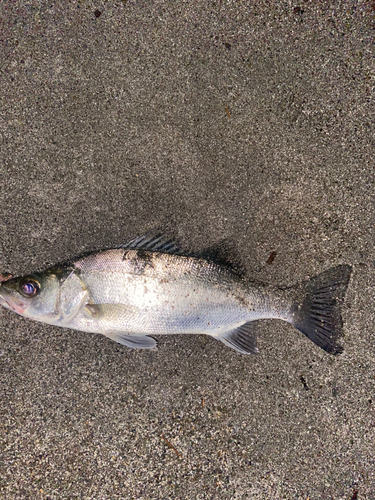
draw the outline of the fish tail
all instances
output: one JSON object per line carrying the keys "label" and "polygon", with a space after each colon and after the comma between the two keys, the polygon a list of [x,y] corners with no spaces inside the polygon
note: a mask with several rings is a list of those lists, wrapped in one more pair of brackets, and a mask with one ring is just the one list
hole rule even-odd
{"label": "fish tail", "polygon": [[298,296],[295,300],[292,306],[289,322],[304,334],[317,345],[330,354],[337,354],[342,352],[342,347],[337,344],[337,340],[342,336],[343,324],[341,314],[341,308],[349,282],[352,269],[350,265],[340,265],[325,272],[303,283],[297,288],[298,292]]}

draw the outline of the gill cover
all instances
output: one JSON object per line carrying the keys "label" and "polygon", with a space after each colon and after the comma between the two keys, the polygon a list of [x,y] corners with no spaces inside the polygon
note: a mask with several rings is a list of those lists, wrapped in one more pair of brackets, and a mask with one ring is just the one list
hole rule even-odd
{"label": "gill cover", "polygon": [[79,276],[73,271],[71,271],[66,278],[62,278],[60,281],[59,304],[60,316],[59,325],[68,324],[84,306],[88,303],[89,295],[87,290]]}
{"label": "gill cover", "polygon": [[88,300],[88,293],[79,277],[71,270],[68,271],[63,269],[52,268],[42,273],[38,273],[16,278],[11,278],[0,283],[0,303],[7,308],[23,316],[50,324],[63,325],[69,322],[77,313]]}

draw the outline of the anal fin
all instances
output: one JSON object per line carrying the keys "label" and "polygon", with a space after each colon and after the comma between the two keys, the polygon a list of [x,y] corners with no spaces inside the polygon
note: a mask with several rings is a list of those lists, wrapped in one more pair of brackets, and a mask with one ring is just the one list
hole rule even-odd
{"label": "anal fin", "polygon": [[227,332],[216,338],[225,344],[238,352],[244,354],[255,354],[260,353],[257,346],[256,333],[256,326],[259,321],[252,321],[244,324],[233,330]]}

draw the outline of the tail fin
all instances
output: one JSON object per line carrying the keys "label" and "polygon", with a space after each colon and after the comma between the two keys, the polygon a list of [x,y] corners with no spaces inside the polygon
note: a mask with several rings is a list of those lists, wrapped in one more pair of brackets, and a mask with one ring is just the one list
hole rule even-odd
{"label": "tail fin", "polygon": [[336,343],[338,339],[342,334],[342,328],[341,307],[348,285],[352,268],[348,265],[341,265],[325,272],[317,276],[302,284],[300,290],[301,294],[292,307],[292,314],[291,323],[317,345],[330,354],[337,354],[342,352],[342,347]]}

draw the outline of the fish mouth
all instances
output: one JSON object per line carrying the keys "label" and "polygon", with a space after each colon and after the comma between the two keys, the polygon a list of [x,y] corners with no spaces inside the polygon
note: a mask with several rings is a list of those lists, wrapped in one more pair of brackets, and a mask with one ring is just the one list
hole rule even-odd
{"label": "fish mouth", "polygon": [[9,273],[0,273],[0,305],[21,315],[23,315],[27,305],[23,302],[19,300],[15,297],[9,294],[9,292],[5,286],[9,281],[13,279],[13,275]]}
{"label": "fish mouth", "polygon": [[23,314],[26,308],[26,305],[13,297],[12,296],[11,298],[5,290],[1,290],[1,283],[0,285],[0,305],[19,314]]}
{"label": "fish mouth", "polygon": [[8,281],[13,278],[13,275],[9,273],[0,273],[0,284],[5,282]]}

